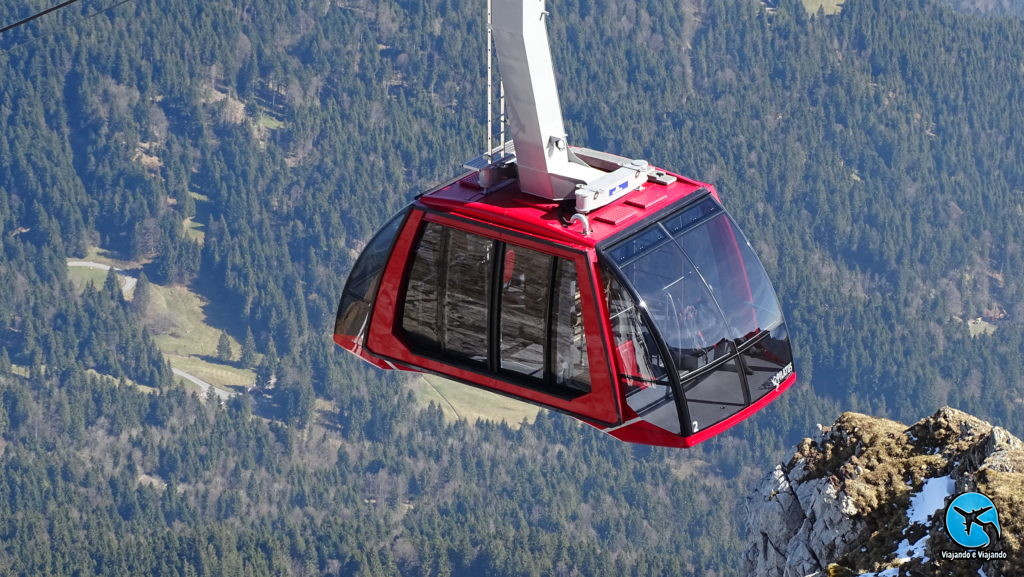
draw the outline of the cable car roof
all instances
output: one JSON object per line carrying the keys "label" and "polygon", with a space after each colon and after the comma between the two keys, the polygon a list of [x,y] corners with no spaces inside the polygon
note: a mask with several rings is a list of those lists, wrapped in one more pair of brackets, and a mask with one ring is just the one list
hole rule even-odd
{"label": "cable car roof", "polygon": [[673,181],[667,185],[651,179],[640,189],[586,215],[591,229],[590,235],[584,235],[582,225],[575,223],[567,226],[568,217],[573,213],[572,206],[521,193],[517,179],[510,178],[484,190],[478,183],[478,173],[471,173],[423,194],[418,200],[426,207],[455,216],[502,227],[513,231],[547,239],[560,244],[592,247],[629,227],[657,216],[660,211],[701,190],[715,191],[711,185],[670,173]]}

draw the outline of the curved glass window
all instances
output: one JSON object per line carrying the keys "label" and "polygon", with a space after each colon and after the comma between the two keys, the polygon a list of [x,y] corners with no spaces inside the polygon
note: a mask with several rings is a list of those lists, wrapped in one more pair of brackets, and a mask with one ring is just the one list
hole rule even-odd
{"label": "curved glass window", "polygon": [[619,370],[618,378],[624,385],[627,404],[641,419],[675,434],[681,434],[681,424],[668,367],[659,351],[658,344],[632,296],[612,272],[605,269],[601,272],[605,282],[605,298],[608,305],[611,329],[615,340],[614,352]]}
{"label": "curved glass window", "polygon": [[409,211],[408,205],[391,218],[375,235],[366,246],[358,258],[346,282],[336,319],[335,334],[357,336],[364,336],[365,331],[378,286],[380,277],[386,264],[399,229]]}
{"label": "curved glass window", "polygon": [[[685,351],[707,350],[726,338],[739,346],[763,331],[771,330],[783,322],[778,301],[762,265],[733,221],[711,197],[706,197],[693,205],[675,213],[613,246],[608,253],[647,306],[657,327],[670,347]],[[678,368],[693,371],[694,360],[683,359]]]}
{"label": "curved glass window", "polygon": [[[680,428],[692,434],[730,417],[777,387],[792,370],[790,345],[779,304],[765,270],[735,223],[712,197],[706,196],[612,245],[606,253],[641,303],[668,355],[667,370],[674,371],[690,422]],[[610,309],[616,310],[609,295]]]}
{"label": "curved glass window", "polygon": [[742,361],[746,371],[746,379],[748,383],[750,394],[753,400],[759,399],[771,391],[776,390],[793,370],[790,339],[786,324],[782,323],[772,330],[762,333],[762,337],[758,339],[741,353]]}

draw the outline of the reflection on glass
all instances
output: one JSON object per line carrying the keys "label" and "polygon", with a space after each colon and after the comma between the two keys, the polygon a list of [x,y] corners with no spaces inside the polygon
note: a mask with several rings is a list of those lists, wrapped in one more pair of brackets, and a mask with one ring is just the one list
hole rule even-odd
{"label": "reflection on glass", "polygon": [[680,434],[682,430],[673,392],[666,365],[658,349],[656,342],[641,315],[633,298],[611,272],[605,269],[602,275],[605,280],[605,294],[609,309],[611,327],[615,341],[615,353],[620,379],[626,390],[627,405],[645,421],[675,434]]}
{"label": "reflection on glass", "polygon": [[741,233],[721,207],[708,196],[691,205],[613,246],[608,253],[647,306],[656,327],[672,350],[677,369],[683,373],[699,369],[715,359],[708,357],[712,349],[726,339],[740,346],[763,331],[770,331],[783,321],[776,296],[761,264]]}
{"label": "reflection on glass", "polygon": [[739,250],[743,260],[743,266],[747,273],[747,277],[750,289],[750,300],[748,304],[754,308],[759,330],[765,331],[772,330],[783,322],[783,317],[777,297],[765,270],[751,247],[740,234]]}
{"label": "reflection on glass", "polygon": [[617,264],[621,264],[639,255],[649,251],[660,243],[668,238],[663,230],[659,226],[655,225],[644,230],[623,241],[610,251],[610,255]]}
{"label": "reflection on glass", "polygon": [[539,380],[543,380],[546,354],[545,324],[548,312],[548,294],[553,257],[530,250],[509,245],[505,252],[503,265],[500,343],[500,361],[502,370],[510,371]]}
{"label": "reflection on glass", "polygon": [[751,396],[755,400],[776,389],[792,369],[792,360],[790,340],[785,323],[780,325],[741,353],[742,360],[746,368],[746,376]]}
{"label": "reflection on glass", "polygon": [[487,360],[488,305],[490,292],[490,278],[493,241],[479,236],[455,229],[447,229],[449,236],[444,288],[441,298],[441,308],[442,320],[440,324],[443,329],[442,339],[444,352],[483,363]]}
{"label": "reflection on glass", "polygon": [[682,245],[703,279],[708,285],[725,315],[729,338],[742,340],[745,336],[757,332],[758,320],[752,307],[749,275],[740,256],[738,242],[728,220],[723,214],[687,231],[679,237]]}
{"label": "reflection on glass", "polygon": [[428,222],[416,248],[403,307],[402,327],[416,346],[433,350],[481,364],[487,361],[488,302],[490,291],[490,277],[493,241],[473,234]]}
{"label": "reflection on glass", "polygon": [[443,260],[442,243],[444,229],[436,224],[428,222],[415,250],[415,256],[404,301],[402,328],[417,341],[429,346],[439,348],[440,334],[438,319],[439,269]]}
{"label": "reflection on glass", "polygon": [[710,198],[704,198],[693,206],[686,208],[667,218],[663,221],[663,225],[671,235],[676,236],[689,228],[694,224],[707,217],[722,212],[722,209]]}
{"label": "reflection on glass", "polygon": [[400,226],[409,210],[407,206],[390,219],[376,234],[367,245],[357,260],[346,282],[335,327],[335,334],[364,336],[371,307],[376,295],[380,277],[384,269],[394,241]]}
{"label": "reflection on glass", "polygon": [[712,370],[704,372],[683,383],[687,405],[693,430],[697,431],[712,425],[738,412],[748,404],[742,380],[735,357],[720,364]]}
{"label": "reflection on glass", "polygon": [[[760,261],[730,217],[709,195],[613,245],[607,252],[628,285],[637,294],[669,356],[667,364],[677,372],[690,421],[680,428],[692,433],[707,428],[739,412],[778,386],[792,370],[790,347],[778,301]],[[619,338],[620,357],[628,357],[638,338]],[[643,402],[652,401],[649,394]]]}
{"label": "reflection on glass", "polygon": [[705,283],[675,242],[666,242],[622,265],[620,269],[637,291],[659,330],[675,361],[676,369],[683,373],[699,369],[714,360],[714,347],[727,337],[727,325]]}
{"label": "reflection on glass", "polygon": [[556,259],[554,305],[552,325],[555,354],[553,368],[555,384],[582,391],[590,391],[590,374],[580,294],[575,266],[568,260]]}

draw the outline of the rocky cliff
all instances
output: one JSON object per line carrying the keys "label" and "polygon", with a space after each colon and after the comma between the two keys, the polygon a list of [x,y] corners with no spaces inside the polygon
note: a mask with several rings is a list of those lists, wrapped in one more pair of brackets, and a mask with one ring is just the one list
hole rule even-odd
{"label": "rocky cliff", "polygon": [[[831,427],[823,427],[819,438],[802,440],[789,462],[776,467],[747,500],[748,524],[752,544],[747,554],[745,574],[769,577],[876,575],[880,577],[939,575],[1024,576],[1024,443],[1005,430],[954,409],[945,408],[909,427],[898,422],[845,412]],[[978,521],[970,527],[961,513],[974,514]],[[975,503],[991,501],[991,510]]]}

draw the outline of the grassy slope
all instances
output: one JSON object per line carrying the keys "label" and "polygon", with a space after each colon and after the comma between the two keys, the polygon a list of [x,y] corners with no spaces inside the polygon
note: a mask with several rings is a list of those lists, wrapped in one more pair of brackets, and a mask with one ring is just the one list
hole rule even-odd
{"label": "grassy slope", "polygon": [[[212,384],[224,387],[244,387],[252,384],[255,379],[254,373],[222,362],[215,358],[217,345],[221,332],[209,325],[203,308],[207,303],[186,287],[178,286],[162,287],[153,285],[152,299],[147,316],[147,324],[154,335],[155,342],[168,358],[172,365]],[[241,344],[229,336],[232,350],[237,356]]]}
{"label": "grassy slope", "polygon": [[840,12],[843,0],[802,0],[804,6],[810,14],[816,13],[821,8],[823,8],[825,14],[835,14]]}
{"label": "grassy slope", "polygon": [[68,277],[80,293],[90,282],[96,287],[102,287],[107,276],[107,272],[103,270],[83,267],[68,267]]}
{"label": "grassy slope", "polygon": [[[216,358],[216,348],[221,332],[208,324],[203,307],[208,303],[184,286],[162,286],[151,284],[152,300],[146,315],[146,323],[157,345],[174,367],[189,373],[216,386],[224,388],[245,388],[256,380],[253,371],[228,364]],[[82,290],[90,281],[96,286],[102,286],[107,273],[103,270],[80,267],[69,267],[68,274],[75,286]],[[129,270],[138,268],[139,264],[114,260],[99,250],[92,250],[85,260]],[[229,336],[233,353],[237,356],[241,347],[239,342]]]}
{"label": "grassy slope", "polygon": [[442,409],[446,418],[453,420],[462,418],[472,421],[480,420],[503,421],[514,427],[520,425],[524,420],[532,423],[541,409],[532,405],[432,375],[425,375],[413,383],[413,390],[419,400],[425,404],[432,402],[437,403]]}

